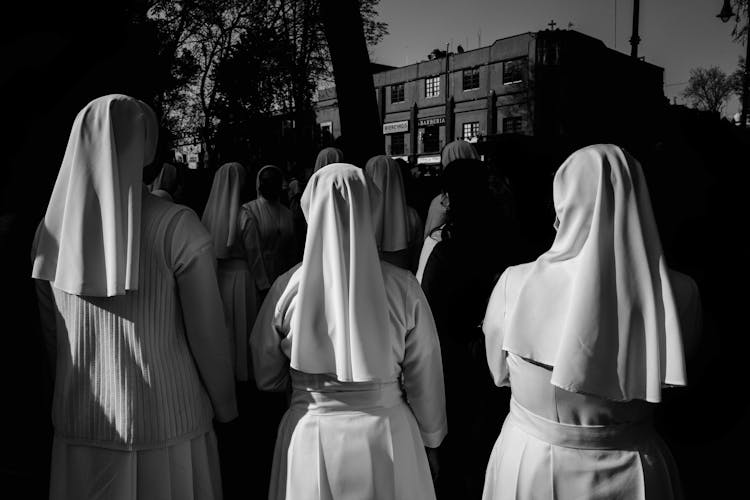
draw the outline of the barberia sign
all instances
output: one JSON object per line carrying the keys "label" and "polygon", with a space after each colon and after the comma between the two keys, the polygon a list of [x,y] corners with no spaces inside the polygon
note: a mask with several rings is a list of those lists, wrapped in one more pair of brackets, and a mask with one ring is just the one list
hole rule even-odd
{"label": "barberia sign", "polygon": [[418,126],[421,127],[431,126],[438,125],[445,125],[445,119],[444,115],[439,117],[424,118],[418,120]]}
{"label": "barberia sign", "polygon": [[383,124],[383,134],[388,134],[408,132],[409,130],[409,123],[408,119],[403,121],[393,122]]}

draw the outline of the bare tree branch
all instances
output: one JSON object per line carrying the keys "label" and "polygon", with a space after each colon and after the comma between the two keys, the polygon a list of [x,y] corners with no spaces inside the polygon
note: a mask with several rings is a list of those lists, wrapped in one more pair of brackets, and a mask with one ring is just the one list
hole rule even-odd
{"label": "bare tree branch", "polygon": [[727,101],[733,90],[730,78],[717,66],[709,68],[698,68],[691,70],[689,82],[687,86],[683,92],[683,96],[699,109],[720,113],[723,111]]}

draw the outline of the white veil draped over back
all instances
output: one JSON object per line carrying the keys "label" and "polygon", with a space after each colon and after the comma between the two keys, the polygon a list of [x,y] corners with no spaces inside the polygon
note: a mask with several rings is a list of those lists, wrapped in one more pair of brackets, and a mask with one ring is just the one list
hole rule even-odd
{"label": "white veil draped over back", "polygon": [[638,162],[628,153],[614,145],[597,145],[584,148],[572,154],[557,171],[554,181],[554,200],[559,226],[553,246],[538,258],[520,285],[515,307],[509,312],[507,332],[502,342],[503,349],[528,359],[553,367],[551,382],[561,388],[619,401],[635,399],[660,402],[662,385],[686,385],[686,373],[680,323],[644,176]]}
{"label": "white veil draped over back", "polygon": [[387,381],[397,360],[389,322],[386,292],[372,225],[368,180],[361,169],[349,164],[331,164],[321,169],[312,176],[302,197],[302,207],[309,225],[302,264],[299,270],[299,287],[284,293],[297,293],[290,329],[294,333],[289,366],[304,373],[334,374],[340,382]]}
{"label": "white veil draped over back", "polygon": [[142,193],[145,189],[142,184],[143,168],[154,160],[158,137],[158,121],[152,109],[142,101],[123,95],[115,94],[98,98],[90,102],[75,118],[66,150],[44,219],[38,230],[35,244],[32,277],[49,281],[54,287],[72,294],[92,296],[116,296],[138,288]]}
{"label": "white veil draped over back", "polygon": [[399,165],[394,159],[384,155],[380,155],[372,158],[367,162],[365,170],[381,193],[379,201],[373,200],[373,209],[382,225],[382,228],[375,227],[379,248],[385,252],[392,252],[406,249],[409,245],[409,216],[404,185]]}
{"label": "white veil draped over back", "polygon": [[239,222],[239,214],[241,206],[241,194],[246,175],[244,167],[240,163],[231,162],[223,165],[216,172],[209,197],[202,216],[202,222],[208,230],[212,237],[217,258],[228,258],[238,236]]}

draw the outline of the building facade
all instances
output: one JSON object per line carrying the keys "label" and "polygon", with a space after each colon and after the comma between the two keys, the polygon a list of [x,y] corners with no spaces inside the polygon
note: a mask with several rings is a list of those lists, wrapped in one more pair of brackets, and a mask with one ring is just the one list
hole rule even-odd
{"label": "building facade", "polygon": [[[440,162],[440,151],[445,144],[458,138],[481,143],[503,135],[590,137],[594,139],[615,139],[630,132],[645,133],[648,113],[665,103],[663,92],[663,69],[607,48],[601,41],[572,30],[548,30],[512,36],[495,41],[492,45],[410,65],[374,73],[373,78],[381,121],[385,154],[404,158],[416,165],[434,165]],[[322,144],[341,136],[335,87],[319,91],[315,111]]]}

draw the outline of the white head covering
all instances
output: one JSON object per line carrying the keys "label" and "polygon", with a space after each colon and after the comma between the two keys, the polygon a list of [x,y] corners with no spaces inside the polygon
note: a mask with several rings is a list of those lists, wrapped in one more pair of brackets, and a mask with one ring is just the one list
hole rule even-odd
{"label": "white head covering", "polygon": [[441,156],[441,161],[443,168],[453,161],[459,159],[473,159],[480,160],[480,156],[475,147],[470,143],[462,139],[458,139],[451,142],[444,147]]}
{"label": "white head covering", "polygon": [[409,219],[404,186],[400,168],[397,162],[389,156],[381,155],[371,158],[366,165],[365,170],[379,190],[382,195],[377,205],[373,207],[373,211],[379,214],[377,218],[382,221],[382,229],[376,227],[376,239],[380,250],[387,252],[399,251],[408,248],[409,238]]}
{"label": "white head covering", "polygon": [[175,166],[169,163],[164,163],[159,174],[152,184],[151,187],[151,191],[154,192],[158,190],[165,191],[171,195],[175,192],[177,185],[177,170]]}
{"label": "white head covering", "polygon": [[37,238],[32,277],[49,281],[55,287],[72,294],[94,296],[115,296],[138,288],[142,180],[143,168],[154,160],[158,136],[158,124],[154,111],[142,101],[123,95],[108,95],[91,101],[76,117],[53,192]]}
{"label": "white head covering", "polygon": [[240,163],[232,162],[223,165],[218,169],[214,177],[211,191],[202,218],[202,222],[212,236],[217,258],[225,258],[229,257],[237,236],[239,213],[241,205],[241,192],[245,179],[245,169]]}
{"label": "white head covering", "polygon": [[679,320],[644,177],[637,161],[618,147],[611,145],[595,145],[576,151],[561,166],[554,179],[554,202],[560,225],[552,248],[537,259],[521,286],[503,344],[505,350],[553,367],[551,382],[561,388],[614,400],[642,399],[653,402],[660,401],[662,385],[686,385],[686,373]]}
{"label": "white head covering", "polygon": [[300,273],[296,304],[291,321],[292,331],[296,332],[291,349],[290,364],[292,368],[308,373],[334,374],[340,381],[362,381],[387,380],[396,362],[391,340],[385,287],[371,222],[368,182],[362,170],[350,164],[333,164],[323,168],[312,176],[302,197],[301,204],[309,225]]}
{"label": "white head covering", "polygon": [[340,149],[332,147],[328,147],[323,149],[318,153],[315,163],[314,172],[327,165],[334,163],[339,163],[344,161],[344,157],[343,153]]}
{"label": "white head covering", "polygon": [[260,181],[262,172],[268,169],[274,169],[279,172],[283,180],[283,171],[278,167],[274,165],[269,164],[261,168],[258,172],[256,176],[256,189],[257,197],[269,201],[264,197],[261,194],[259,189],[260,185]]}

